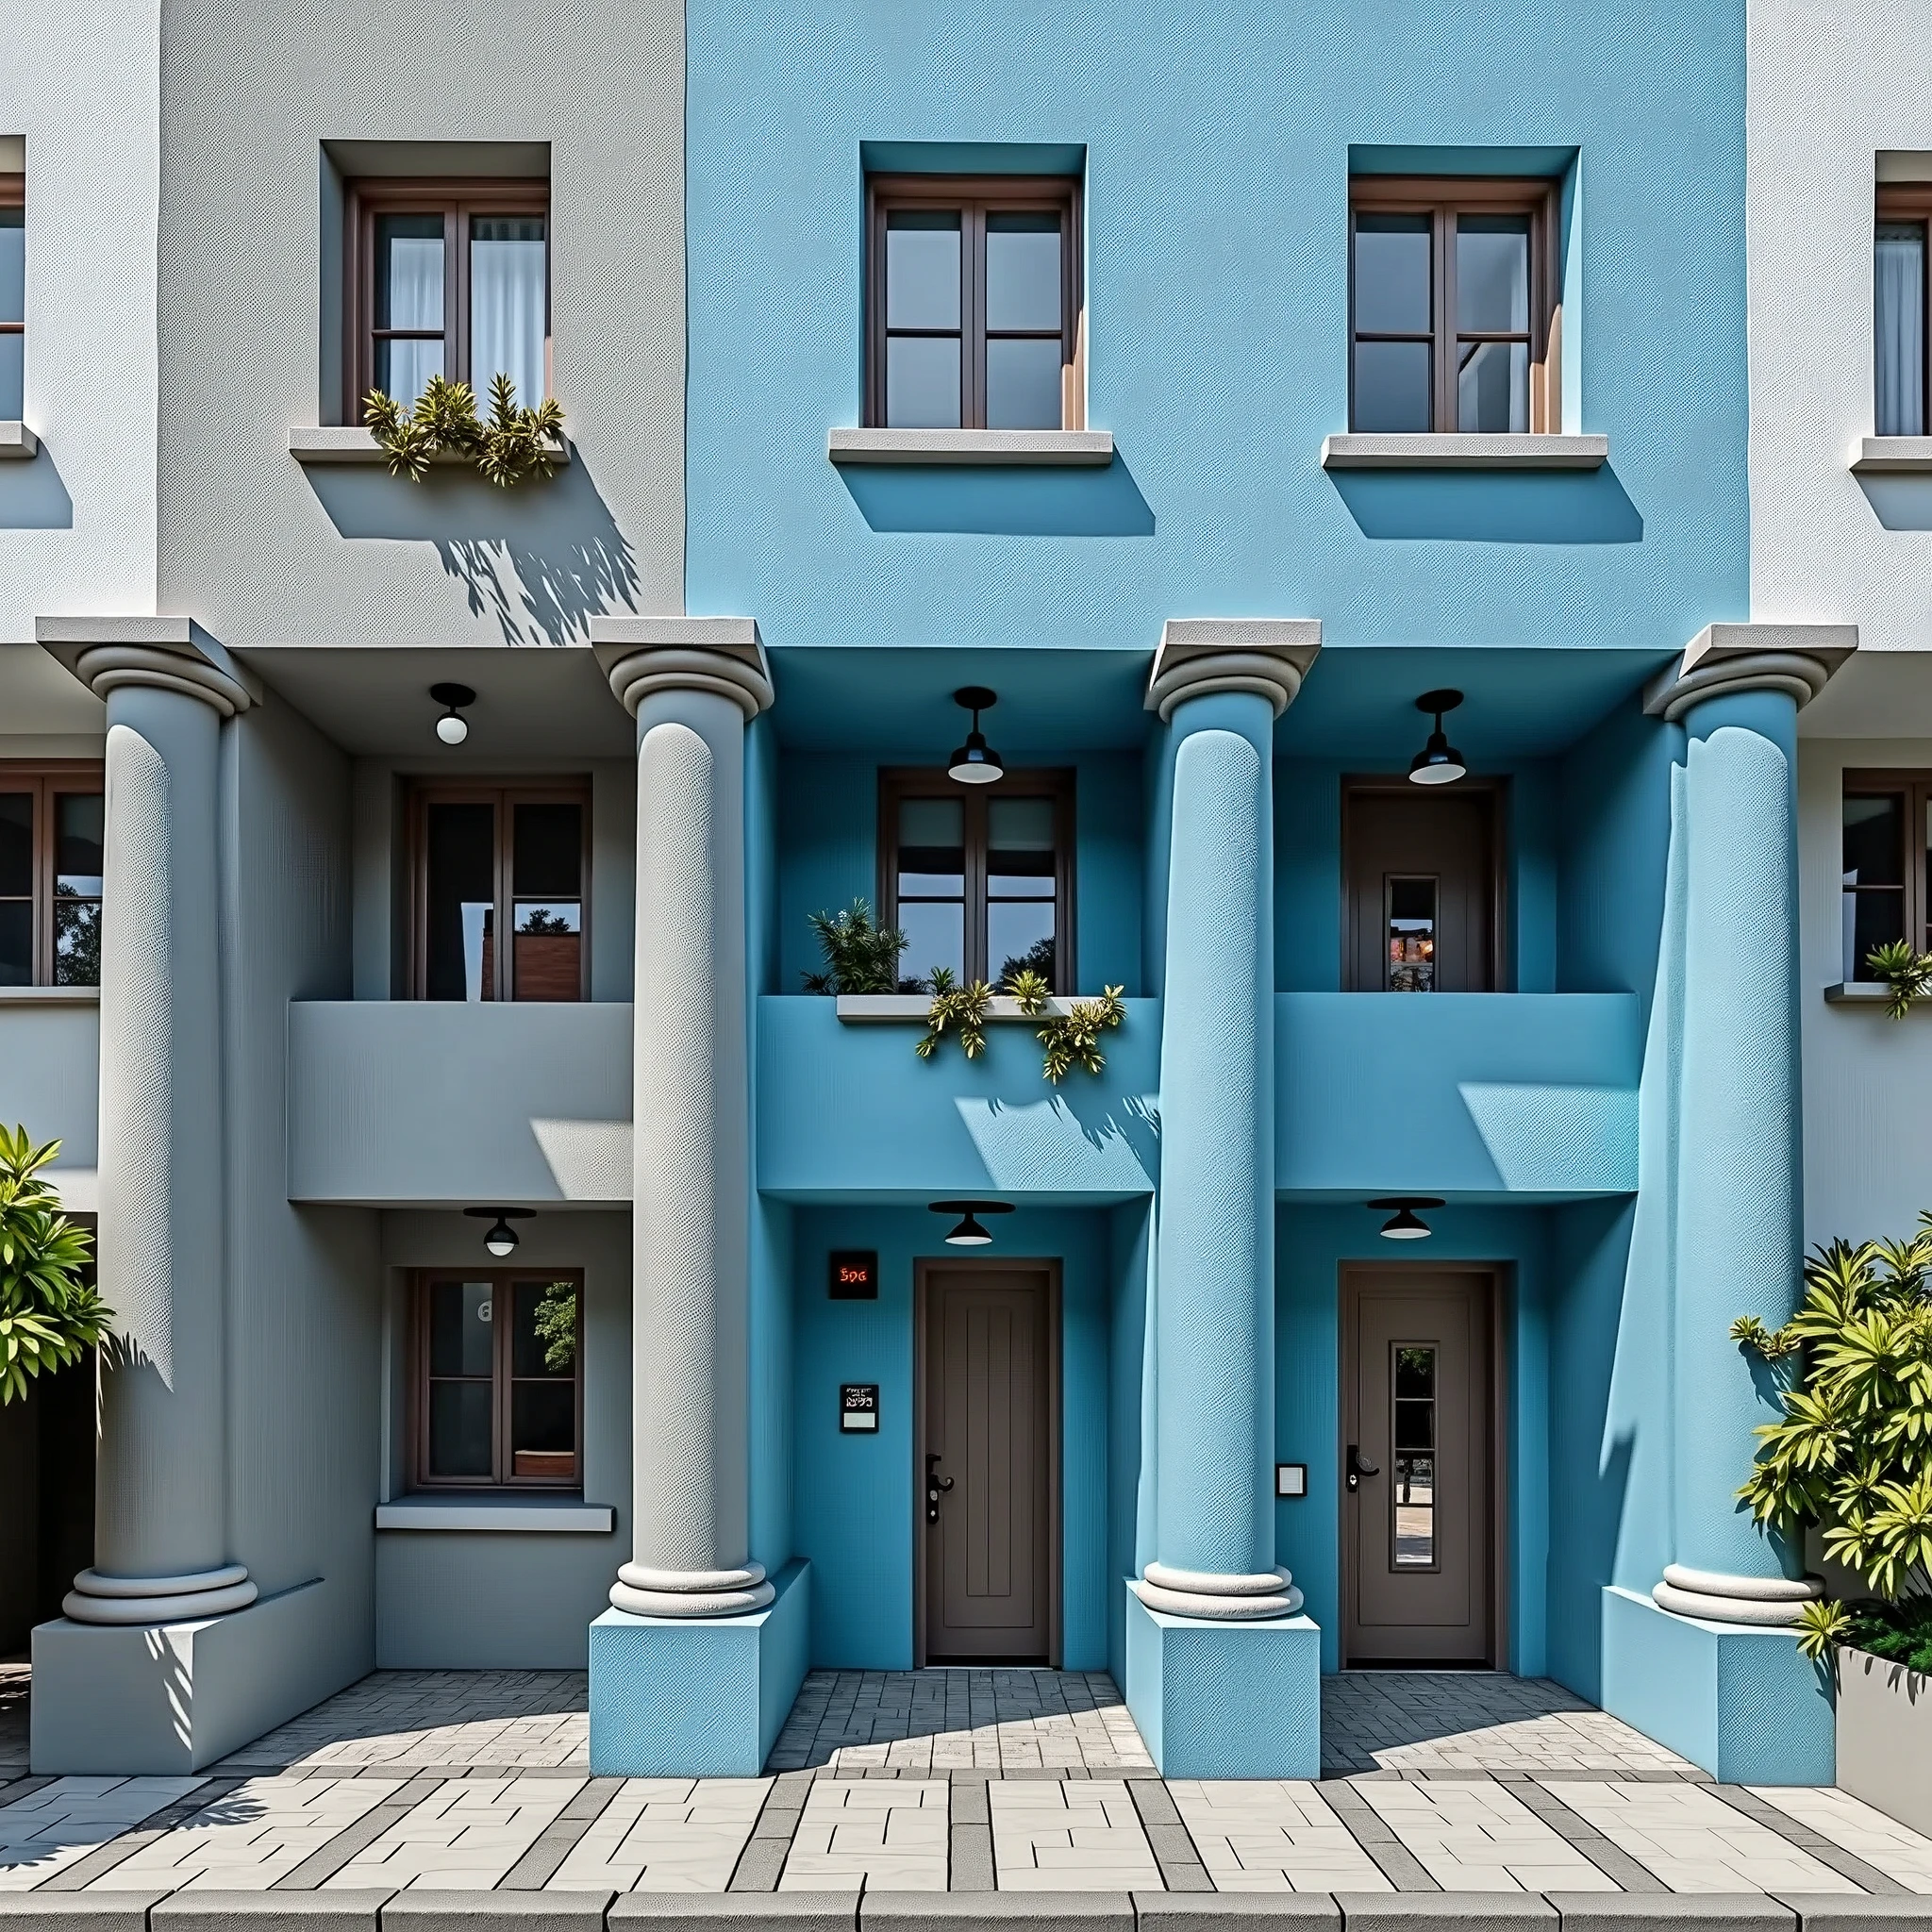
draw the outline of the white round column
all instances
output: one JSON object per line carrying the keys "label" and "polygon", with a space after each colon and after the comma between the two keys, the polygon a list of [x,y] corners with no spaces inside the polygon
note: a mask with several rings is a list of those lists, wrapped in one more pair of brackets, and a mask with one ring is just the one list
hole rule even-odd
{"label": "white round column", "polygon": [[759,1609],[774,1596],[762,1568],[748,1558],[748,1291],[751,1161],[743,801],[745,724],[773,700],[761,655],[665,645],[635,651],[611,665],[611,687],[638,721],[638,803],[634,1041],[633,1340],[633,1553],[608,1593],[614,1608],[639,1615],[705,1618]]}

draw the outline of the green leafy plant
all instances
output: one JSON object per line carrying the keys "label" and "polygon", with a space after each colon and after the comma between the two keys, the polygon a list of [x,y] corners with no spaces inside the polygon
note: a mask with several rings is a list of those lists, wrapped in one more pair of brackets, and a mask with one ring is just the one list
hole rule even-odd
{"label": "green leafy plant", "polygon": [[1806,1266],[1804,1297],[1790,1320],[1776,1331],[1749,1316],[1732,1324],[1731,1338],[1779,1369],[1784,1416],[1756,1432],[1763,1440],[1750,1476],[1738,1492],[1759,1523],[1793,1532],[1813,1524],[1822,1528],[1824,1551],[1872,1591],[1877,1603],[1849,1611],[1842,1603],[1809,1606],[1799,1621],[1800,1641],[1809,1655],[1824,1656],[1833,1645],[1857,1641],[1874,1617],[1896,1623],[1901,1615],[1932,1644],[1932,1214],[1922,1214],[1918,1232],[1907,1241],[1833,1242],[1815,1251]]}
{"label": "green leafy plant", "polygon": [[956,1032],[967,1060],[978,1058],[985,1051],[985,1025],[994,991],[984,980],[961,986],[949,968],[934,968],[927,984],[932,997],[927,1015],[927,1032],[914,1046],[921,1058],[931,1058],[949,1028]]}
{"label": "green leafy plant", "polygon": [[1890,991],[1889,1016],[1895,1020],[1904,1018],[1915,1002],[1932,992],[1932,953],[1919,953],[1907,941],[1901,939],[1878,947],[1867,955],[1867,964]]}
{"label": "green leafy plant", "polygon": [[537,1339],[542,1343],[545,1369],[558,1374],[574,1368],[575,1357],[577,1305],[575,1283],[558,1280],[545,1287],[534,1313],[533,1325]]}
{"label": "green leafy plant", "polygon": [[837,915],[822,911],[809,915],[809,922],[826,965],[824,971],[802,975],[806,991],[818,994],[887,994],[903,991],[924,991],[917,981],[908,987],[899,977],[899,959],[908,942],[902,930],[876,924],[868,902],[861,896]]}
{"label": "green leafy plant", "polygon": [[1042,1012],[1051,994],[1051,984],[1044,973],[1029,968],[1022,968],[1006,974],[1002,990],[1016,1002],[1022,1014],[1032,1018]]}
{"label": "green leafy plant", "polygon": [[388,457],[391,473],[419,483],[426,477],[433,458],[445,452],[466,458],[482,477],[504,489],[536,476],[550,478],[556,467],[552,446],[565,422],[560,406],[547,398],[534,408],[517,407],[514,383],[501,372],[492,378],[491,410],[487,420],[478,416],[475,395],[468,384],[434,375],[409,410],[379,390],[371,390],[364,400],[364,421]]}
{"label": "green leafy plant", "polygon": [[1103,1070],[1106,1061],[1097,1044],[1101,1032],[1120,1026],[1125,1015],[1122,986],[1107,986],[1100,999],[1073,1002],[1065,1017],[1051,1020],[1037,1035],[1045,1049],[1042,1075],[1055,1086],[1076,1066],[1092,1074]]}
{"label": "green leafy plant", "polygon": [[40,1172],[58,1154],[59,1141],[33,1147],[24,1126],[0,1127],[0,1404],[25,1398],[30,1378],[77,1360],[106,1336],[112,1314],[83,1276],[92,1254],[92,1237],[59,1210],[58,1192]]}

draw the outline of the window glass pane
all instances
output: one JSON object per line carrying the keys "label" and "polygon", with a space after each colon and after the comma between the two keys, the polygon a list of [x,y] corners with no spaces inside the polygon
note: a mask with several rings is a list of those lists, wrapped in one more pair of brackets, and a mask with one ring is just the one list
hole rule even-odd
{"label": "window glass pane", "polygon": [[0,208],[0,323],[25,324],[25,246],[24,208]]}
{"label": "window glass pane", "polygon": [[1526,343],[1459,343],[1458,347],[1457,399],[1457,427],[1464,432],[1525,434],[1529,427],[1528,394],[1529,352]]}
{"label": "window glass pane", "polygon": [[429,1289],[429,1372],[432,1376],[490,1376],[492,1372],[492,1284],[489,1282],[444,1280],[432,1283]]}
{"label": "window glass pane", "polygon": [[532,1466],[531,1452],[542,1457],[571,1458],[575,1443],[575,1387],[573,1379],[517,1381],[511,1391],[511,1445],[515,1457],[514,1474],[569,1474],[570,1469],[567,1459],[561,1467]]}
{"label": "window glass pane", "polygon": [[1880,223],[1876,228],[1874,270],[1874,423],[1877,435],[1924,435],[1924,311],[1926,228],[1924,223]]}
{"label": "window glass pane", "polygon": [[512,889],[519,896],[541,896],[575,899],[581,896],[583,807],[573,802],[517,803],[513,808]]}
{"label": "window glass pane", "polygon": [[58,793],[55,798],[54,978],[59,985],[99,985],[100,979],[101,897],[103,887],[104,797],[101,793]]}
{"label": "window glass pane", "polygon": [[1435,991],[1434,958],[1438,880],[1433,877],[1391,877],[1386,884],[1388,910],[1388,990],[1402,992]]}
{"label": "window glass pane", "polygon": [[499,372],[512,378],[519,406],[535,407],[544,395],[543,348],[545,330],[545,222],[542,216],[475,217],[470,224],[471,325],[471,377],[480,409],[488,409],[491,381]]}
{"label": "window glass pane", "polygon": [[375,325],[377,328],[440,331],[443,328],[444,267],[444,217],[441,214],[394,214],[378,216],[375,225]]}
{"label": "window glass pane", "polygon": [[582,808],[578,804],[533,803],[513,806],[512,871],[514,901],[513,996],[520,1000],[577,1000],[581,995],[581,937]]}
{"label": "window glass pane", "polygon": [[1427,334],[1431,327],[1431,219],[1427,214],[1363,213],[1357,216],[1354,258],[1354,327],[1357,332],[1375,334]]}
{"label": "window glass pane", "polygon": [[887,324],[890,328],[957,329],[961,325],[961,216],[958,210],[897,209],[887,212],[886,268]]}
{"label": "window glass pane", "polygon": [[963,802],[955,798],[902,798],[898,808],[898,891],[900,894],[928,895],[962,894],[964,890]]}
{"label": "window glass pane", "polygon": [[375,386],[408,408],[421,395],[432,376],[446,374],[443,342],[440,340],[396,339],[380,341],[376,344]]}
{"label": "window glass pane", "polygon": [[1845,978],[1874,982],[1878,976],[1869,964],[1869,957],[1875,949],[1904,937],[1904,893],[1893,891],[1866,891],[1843,894],[1844,914],[1847,925]]}
{"label": "window glass pane", "polygon": [[1529,326],[1530,219],[1525,215],[1464,215],[1457,216],[1456,252],[1456,303],[1457,329],[1483,332],[1528,332]]}
{"label": "window glass pane", "polygon": [[1056,907],[1051,900],[990,901],[987,910],[990,983],[1001,988],[1013,974],[1024,968],[1041,974],[1052,984],[1055,977],[1055,942]]}
{"label": "window glass pane", "polygon": [[1431,430],[1431,350],[1426,342],[1364,342],[1356,343],[1353,427],[1362,433],[1418,433]]}
{"label": "window glass pane", "polygon": [[1003,797],[988,800],[988,890],[995,895],[1050,896],[1054,890],[1056,866],[1055,803],[1051,798]]}
{"label": "window glass pane", "polygon": [[1846,795],[1842,802],[1842,859],[1845,886],[1901,885],[1905,876],[1904,853],[1905,800],[1902,793],[1869,795]]}
{"label": "window glass pane", "polygon": [[891,337],[887,342],[886,406],[888,425],[905,427],[958,427],[961,422],[960,343],[957,337]]}
{"label": "window glass pane", "polygon": [[962,901],[901,903],[896,922],[909,941],[902,958],[902,969],[908,977],[924,979],[937,967],[945,967],[958,977],[963,974],[964,912]]}
{"label": "window glass pane", "polygon": [[987,364],[986,419],[988,428],[1059,428],[1062,422],[1062,342],[1056,338],[1049,340],[989,340],[986,345]]}
{"label": "window glass pane", "polygon": [[1058,212],[991,212],[987,216],[986,323],[990,330],[1058,330],[1062,327],[1060,218]]}
{"label": "window glass pane", "polygon": [[24,335],[17,333],[0,334],[0,420],[20,421],[24,414]]}
{"label": "window glass pane", "polygon": [[491,1412],[493,1386],[488,1382],[438,1381],[430,1383],[428,1474],[433,1477],[491,1477],[493,1474]]}
{"label": "window glass pane", "polygon": [[494,999],[495,808],[490,803],[430,803],[426,806],[426,997],[438,999]]}
{"label": "window glass pane", "polygon": [[0,897],[30,897],[34,890],[33,818],[34,796],[30,791],[0,791]]}
{"label": "window glass pane", "polygon": [[1394,1475],[1392,1485],[1394,1562],[1397,1568],[1430,1568],[1435,1563],[1434,1532],[1434,1449],[1436,1348],[1407,1344],[1394,1349],[1392,1414]]}
{"label": "window glass pane", "polygon": [[575,1373],[577,1292],[575,1281],[520,1282],[513,1285],[512,1374],[517,1377],[574,1377]]}
{"label": "window glass pane", "polygon": [[25,986],[33,984],[33,909],[31,900],[0,900],[0,986]]}

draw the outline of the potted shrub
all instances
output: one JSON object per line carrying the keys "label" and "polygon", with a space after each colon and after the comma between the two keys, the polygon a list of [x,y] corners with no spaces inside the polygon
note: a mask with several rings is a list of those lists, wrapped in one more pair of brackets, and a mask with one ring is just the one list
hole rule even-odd
{"label": "potted shrub", "polygon": [[24,1127],[0,1128],[0,1404],[25,1399],[29,1379],[77,1360],[104,1338],[111,1314],[84,1277],[92,1251],[92,1237],[60,1211],[57,1192],[40,1173],[58,1153],[58,1141],[33,1147]]}
{"label": "potted shrub", "polygon": [[1765,1441],[1741,1495],[1758,1520],[1793,1533],[1813,1526],[1822,1534],[1824,1555],[1869,1594],[1805,1606],[1800,1624],[1800,1647],[1836,1671],[1838,1784],[1909,1826],[1932,1832],[1932,1214],[1922,1214],[1920,1232],[1909,1241],[1835,1242],[1815,1252],[1806,1269],[1804,1300],[1790,1321],[1775,1332],[1746,1317],[1731,1332],[1781,1378],[1785,1416],[1757,1431]]}

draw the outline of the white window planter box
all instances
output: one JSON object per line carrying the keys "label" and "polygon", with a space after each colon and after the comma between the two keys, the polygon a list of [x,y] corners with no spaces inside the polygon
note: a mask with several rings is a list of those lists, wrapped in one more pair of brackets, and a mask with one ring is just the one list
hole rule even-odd
{"label": "white window planter box", "polygon": [[[369,428],[354,426],[292,427],[288,432],[290,455],[304,465],[387,465],[389,458]],[[457,452],[442,451],[429,458],[433,467],[470,465],[474,458]],[[566,465],[571,459],[569,443],[553,438],[545,446],[550,459],[554,464]]]}
{"label": "white window planter box", "polygon": [[1837,1785],[1915,1831],[1932,1834],[1932,1678],[1852,1648],[1837,1653],[1838,1690],[1836,1720]]}
{"label": "white window planter box", "polygon": [[[837,995],[837,1018],[845,1024],[925,1024],[931,1003],[929,994],[888,994],[884,995]],[[1038,1014],[1022,1013],[1018,1000],[1006,996],[995,996],[989,1005],[988,1024],[1018,1024],[1039,1026],[1050,1019],[1067,1017],[1075,997],[1096,998],[1100,995],[1049,997]]]}

